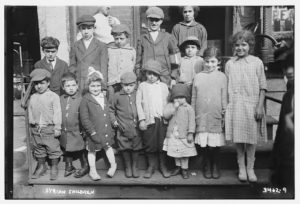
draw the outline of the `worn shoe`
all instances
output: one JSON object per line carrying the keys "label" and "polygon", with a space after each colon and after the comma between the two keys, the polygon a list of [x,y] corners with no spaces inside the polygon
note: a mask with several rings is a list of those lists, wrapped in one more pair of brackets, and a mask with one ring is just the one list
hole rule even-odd
{"label": "worn shoe", "polygon": [[149,168],[145,171],[144,178],[148,178],[147,179],[151,178],[155,171],[153,167],[149,166],[151,167],[147,167]]}
{"label": "worn shoe", "polygon": [[50,180],[56,180],[58,176],[58,165],[59,159],[52,159],[51,161],[50,176]]}
{"label": "worn shoe", "polygon": [[179,174],[180,174],[180,172],[181,168],[178,166],[176,166],[171,172],[171,176],[175,176]]}
{"label": "worn shoe", "polygon": [[47,171],[47,167],[45,163],[45,158],[38,158],[37,161],[38,159],[38,163],[34,173],[33,174],[31,178],[34,179],[36,179],[40,178],[40,177],[45,175]]}
{"label": "worn shoe", "polygon": [[184,179],[188,179],[189,177],[188,170],[186,169],[181,169],[182,176]]}
{"label": "worn shoe", "polygon": [[257,182],[257,178],[255,174],[254,169],[248,169],[247,167],[247,173],[249,182],[257,183],[255,182]]}
{"label": "worn shoe", "polygon": [[117,168],[117,164],[116,163],[112,163],[110,168],[109,169],[107,173],[107,176],[111,178],[113,177],[115,173]]}
{"label": "worn shoe", "polygon": [[99,174],[98,175],[97,171],[93,171],[93,170],[89,172],[89,177],[94,181],[100,180],[101,178]]}

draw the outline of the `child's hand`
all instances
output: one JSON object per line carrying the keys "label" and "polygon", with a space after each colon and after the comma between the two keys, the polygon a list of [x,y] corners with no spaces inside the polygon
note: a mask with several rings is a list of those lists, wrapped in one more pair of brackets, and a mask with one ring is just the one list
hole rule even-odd
{"label": "child's hand", "polygon": [[59,137],[61,135],[61,131],[59,130],[54,130],[54,133],[55,137]]}
{"label": "child's hand", "polygon": [[179,106],[179,102],[175,101],[174,103],[174,107],[176,110]]}
{"label": "child's hand", "polygon": [[113,124],[113,127],[117,128],[119,125],[117,121],[116,120]]}
{"label": "child's hand", "polygon": [[140,121],[139,126],[140,130],[145,131],[147,128],[147,124],[146,126],[145,120],[141,120],[143,121]]}
{"label": "child's hand", "polygon": [[176,86],[176,80],[172,79],[170,84],[170,88],[172,88],[175,84]]}
{"label": "child's hand", "polygon": [[188,133],[187,139],[188,143],[192,143],[194,139],[193,137],[193,133]]}
{"label": "child's hand", "polygon": [[263,116],[263,107],[261,106],[257,106],[255,110],[255,115],[254,116],[256,120],[261,120]]}

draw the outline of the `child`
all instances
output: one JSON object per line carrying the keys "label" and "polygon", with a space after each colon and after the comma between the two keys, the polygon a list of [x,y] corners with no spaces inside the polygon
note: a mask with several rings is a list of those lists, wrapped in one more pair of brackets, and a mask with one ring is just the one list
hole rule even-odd
{"label": "child", "polygon": [[141,83],[139,86],[137,91],[136,102],[137,109],[140,129],[144,131],[142,137],[144,146],[144,150],[147,156],[148,164],[148,168],[145,173],[144,178],[151,178],[155,170],[156,163],[157,157],[157,153],[159,153],[159,164],[162,175],[167,178],[170,177],[170,173],[165,165],[166,161],[166,155],[162,149],[166,131],[166,126],[163,120],[163,110],[167,103],[169,93],[168,88],[166,84],[160,81],[160,76],[161,64],[157,61],[150,59],[145,65],[144,71],[146,72],[147,81]]}
{"label": "child", "polygon": [[49,89],[51,73],[44,69],[36,69],[31,72],[30,76],[35,88],[36,92],[31,96],[28,107],[29,123],[31,127],[31,131],[33,140],[33,153],[38,162],[37,166],[33,175],[32,176],[33,179],[36,179],[46,174],[47,168],[45,162],[47,156],[51,161],[50,180],[56,180],[58,176],[58,163],[62,152],[60,148],[60,144],[58,138],[60,136],[61,132],[62,115],[59,96],[53,92]]}
{"label": "child", "polygon": [[[184,84],[188,85],[190,92],[189,90],[189,95],[191,95],[192,89],[192,83],[195,75],[203,70],[203,59],[199,56],[196,55],[198,50],[200,49],[200,46],[198,38],[194,36],[188,36],[183,42],[180,46],[180,50],[185,53],[185,57],[181,58],[181,62],[179,70],[179,76],[177,77],[177,81]],[[190,102],[190,98],[191,97],[187,98],[188,102]]]}
{"label": "child", "polygon": [[60,59],[56,56],[58,51],[58,48],[60,43],[58,39],[51,37],[44,37],[41,41],[42,52],[44,53],[45,57],[41,60],[35,63],[34,68],[37,69],[44,69],[50,72],[51,73],[50,86],[50,90],[54,92],[60,96],[61,94],[62,96],[61,83],[61,78],[64,73],[68,72],[68,66],[66,62]]}
{"label": "child", "polygon": [[113,26],[112,30],[112,34],[116,42],[110,44],[108,47],[108,99],[110,100],[113,96],[115,92],[119,92],[122,88],[120,82],[120,76],[126,72],[133,72],[136,59],[136,52],[134,48],[129,45],[128,39],[130,35],[130,31],[127,25],[122,24]]}
{"label": "child", "polygon": [[117,138],[118,145],[124,160],[125,166],[125,176],[129,178],[130,177],[138,178],[139,176],[138,166],[139,152],[142,148],[142,140],[138,128],[138,122],[136,104],[136,75],[132,72],[125,72],[121,77],[122,90],[114,95],[112,102],[110,106],[110,116],[113,126],[118,129]]}
{"label": "child", "polygon": [[83,15],[77,19],[76,23],[82,35],[83,36],[81,40],[76,41],[71,49],[70,56],[70,68],[69,66],[70,71],[76,74],[79,86],[79,90],[82,92],[85,83],[87,78],[88,73],[88,69],[91,67],[101,72],[104,77],[104,82],[107,83],[107,69],[108,57],[106,45],[95,38],[93,34],[95,30],[95,18],[89,15]]}
{"label": "child", "polygon": [[177,84],[173,86],[171,93],[171,103],[168,103],[166,107],[163,112],[164,118],[170,121],[169,122],[166,138],[164,141],[163,151],[167,151],[168,155],[175,158],[176,168],[171,174],[173,176],[178,174],[181,169],[182,176],[185,180],[189,178],[188,169],[188,165],[189,157],[198,155],[194,144],[194,140],[193,135],[195,132],[195,115],[194,111],[191,106],[187,102],[187,98],[188,100],[190,94],[188,86],[184,84]]}
{"label": "child", "polygon": [[85,146],[85,142],[81,132],[81,127],[79,115],[79,108],[81,100],[81,94],[78,93],[78,85],[76,80],[76,76],[72,73],[68,72],[62,76],[62,86],[65,94],[60,97],[61,106],[62,112],[62,133],[60,138],[60,142],[61,146],[64,151],[65,167],[65,172],[64,176],[66,177],[74,173],[76,170],[72,163],[74,157],[79,157],[81,164],[81,169],[77,171],[74,175],[75,178],[81,178],[89,172],[89,168],[86,156]]}
{"label": "child", "polygon": [[205,49],[204,54],[204,70],[196,75],[194,79],[192,95],[192,107],[194,108],[196,117],[196,130],[195,143],[201,146],[204,150],[203,176],[208,179],[212,178],[216,179],[220,177],[219,162],[220,156],[219,154],[221,146],[225,145],[225,139],[223,131],[223,119],[227,104],[227,81],[226,76],[222,72],[218,71],[218,67],[220,64],[220,51],[214,47]]}
{"label": "child", "polygon": [[102,91],[103,77],[101,73],[93,69],[89,69],[89,73],[87,79],[88,92],[83,97],[80,106],[80,116],[83,127],[88,133],[87,139],[88,161],[90,168],[89,176],[95,181],[101,179],[100,175],[98,175],[96,168],[96,152],[104,149],[109,162],[110,162],[110,167],[107,173],[108,177],[113,177],[117,167],[113,150],[111,145],[114,143],[113,135],[113,131],[110,123],[109,112],[106,99]]}
{"label": "child", "polygon": [[190,36],[196,36],[199,40],[200,49],[198,55],[202,56],[204,51],[207,47],[207,32],[204,26],[201,24],[195,21],[195,16],[199,9],[198,7],[190,6],[185,6],[182,8],[182,12],[184,20],[175,25],[172,30],[172,34],[175,38],[177,40],[177,44],[178,46],[182,44],[185,39]]}
{"label": "child", "polygon": [[175,78],[174,74],[176,74],[178,67],[180,57],[180,53],[178,48],[174,37],[168,33],[160,30],[160,26],[162,23],[164,18],[164,14],[161,8],[155,7],[149,7],[146,12],[149,28],[148,32],[145,34],[143,34],[138,42],[137,49],[137,60],[135,68],[136,73],[140,80],[144,81],[146,80],[144,75],[140,74],[140,70],[144,67],[146,62],[151,59],[155,59],[157,61],[161,63],[160,80],[170,86],[175,83]]}
{"label": "child", "polygon": [[[236,143],[237,153],[237,158],[239,169],[238,179],[242,181],[247,181],[247,177],[250,182],[256,182],[257,178],[253,170],[255,158],[255,148],[259,137],[267,138],[266,125],[264,109],[264,104],[265,92],[267,88],[266,79],[264,71],[264,66],[261,60],[258,58],[249,54],[254,49],[255,39],[253,34],[249,31],[240,31],[233,35],[232,39],[235,56],[226,63],[225,72],[229,80],[228,87],[229,103],[227,107],[225,117],[226,127],[225,131],[227,140],[232,140]],[[247,169],[245,166],[245,151],[247,155]]]}

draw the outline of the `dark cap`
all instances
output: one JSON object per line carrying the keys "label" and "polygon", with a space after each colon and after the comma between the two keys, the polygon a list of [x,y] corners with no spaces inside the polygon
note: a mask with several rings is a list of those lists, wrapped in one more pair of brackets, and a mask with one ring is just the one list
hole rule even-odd
{"label": "dark cap", "polygon": [[188,100],[190,96],[189,89],[187,85],[185,84],[179,84],[181,83],[177,84],[172,87],[171,94],[171,100],[172,102],[175,98],[180,97],[184,97]]}
{"label": "dark cap", "polygon": [[191,45],[196,45],[198,49],[200,49],[200,45],[199,40],[196,36],[187,36],[189,37],[185,38],[185,40],[181,43],[179,47],[182,52],[184,50],[186,45],[193,44]]}
{"label": "dark cap", "polygon": [[94,17],[90,15],[84,15],[80,16],[77,20],[76,24],[77,26],[84,25],[94,25],[96,21]]}
{"label": "dark cap", "polygon": [[31,80],[32,82],[37,81],[41,81],[47,77],[48,78],[49,78],[51,77],[51,73],[48,71],[44,69],[34,69],[30,74]]}
{"label": "dark cap", "polygon": [[41,47],[44,49],[49,49],[54,48],[58,49],[58,48],[60,44],[59,40],[55,38],[51,37],[44,37],[41,41]]}
{"label": "dark cap", "polygon": [[158,7],[149,7],[146,11],[146,17],[149,18],[155,18],[164,19],[164,14],[162,9]]}
{"label": "dark cap", "polygon": [[159,75],[161,75],[161,70],[162,68],[160,62],[157,61],[153,59],[148,60],[145,64],[144,69],[143,67],[143,71],[150,71]]}
{"label": "dark cap", "polygon": [[120,78],[121,83],[124,84],[128,84],[136,82],[137,78],[135,74],[132,72],[127,72],[123,74],[122,74]]}
{"label": "dark cap", "polygon": [[124,24],[117,24],[113,26],[111,32],[112,36],[114,32],[115,33],[122,33],[124,32],[128,34],[129,35],[131,34],[130,30],[128,26]]}

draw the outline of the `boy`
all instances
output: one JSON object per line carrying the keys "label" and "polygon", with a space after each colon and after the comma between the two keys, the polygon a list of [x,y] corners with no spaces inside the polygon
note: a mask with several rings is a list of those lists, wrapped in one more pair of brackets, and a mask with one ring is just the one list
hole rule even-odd
{"label": "boy", "polygon": [[41,40],[41,44],[42,50],[45,56],[43,59],[35,63],[34,68],[37,69],[44,69],[50,72],[51,73],[50,86],[50,90],[58,94],[59,96],[62,95],[61,84],[61,78],[64,73],[68,72],[68,66],[66,62],[60,59],[56,56],[58,51],[58,48],[60,43],[58,39],[51,37],[45,37]]}
{"label": "boy", "polygon": [[76,170],[72,163],[74,157],[79,157],[81,164],[81,169],[74,174],[74,178],[81,178],[89,172],[89,168],[86,155],[85,146],[85,142],[82,135],[81,131],[81,127],[79,115],[79,108],[81,100],[81,96],[78,92],[78,85],[76,80],[76,76],[72,73],[68,72],[62,76],[62,86],[65,94],[60,97],[61,106],[62,112],[62,133],[60,139],[60,144],[64,152],[65,166],[65,172],[64,176],[66,177],[74,173]]}
{"label": "boy", "polygon": [[79,89],[82,93],[87,78],[88,72],[88,68],[91,67],[101,72],[104,78],[104,82],[107,83],[107,63],[108,57],[106,45],[98,40],[94,37],[95,25],[94,27],[95,21],[95,17],[88,15],[83,15],[77,19],[76,23],[82,35],[82,39],[75,42],[71,50],[70,55],[70,68],[69,66],[70,71],[76,74],[79,87]]}
{"label": "boy", "polygon": [[125,165],[125,175],[127,178],[131,177],[138,178],[139,176],[138,166],[139,152],[142,148],[142,142],[141,137],[139,133],[138,126],[138,122],[136,104],[136,75],[132,72],[125,72],[121,77],[122,90],[114,95],[112,102],[110,106],[110,116],[113,127],[118,128],[117,139],[118,145],[123,157]]}
{"label": "boy", "polygon": [[36,169],[31,178],[36,179],[46,174],[47,168],[45,163],[47,155],[51,161],[51,165],[50,180],[56,180],[58,175],[58,166],[59,159],[62,154],[58,138],[61,133],[61,119],[62,117],[59,96],[53,92],[49,89],[51,74],[47,70],[43,69],[35,69],[30,73],[31,80],[34,84],[34,87],[36,91],[31,97],[29,103],[28,109],[29,119],[29,123],[31,127],[32,136],[33,140],[33,153],[38,162]]}
{"label": "boy", "polygon": [[160,76],[161,64],[157,61],[150,59],[145,65],[144,71],[146,72],[147,81],[142,82],[139,86],[137,91],[136,102],[137,109],[139,122],[139,128],[144,132],[142,137],[144,146],[144,150],[147,156],[148,164],[148,168],[145,173],[144,178],[151,178],[155,170],[156,162],[158,156],[159,158],[159,167],[162,174],[165,178],[171,177],[171,175],[166,166],[166,154],[163,150],[163,142],[165,138],[166,132],[166,126],[163,120],[163,111],[167,103],[168,99],[169,92],[168,88],[166,84],[160,81]]}
{"label": "boy", "polygon": [[161,75],[160,80],[170,86],[175,83],[174,77],[175,78],[174,74],[176,74],[180,57],[180,53],[178,48],[176,44],[176,39],[170,34],[166,32],[159,30],[164,18],[164,14],[161,8],[155,7],[151,7],[147,9],[146,14],[147,17],[149,30],[146,34],[143,34],[138,42],[137,49],[137,58],[136,62],[135,71],[137,75],[141,81],[146,81],[145,76],[139,71],[144,67],[146,62],[151,59],[155,59],[157,61],[161,64]]}
{"label": "boy", "polygon": [[120,76],[126,72],[133,72],[136,59],[136,52],[134,48],[129,45],[128,39],[130,35],[129,27],[123,24],[113,26],[112,30],[112,34],[114,38],[115,42],[110,44],[108,47],[108,99],[112,98],[115,92],[119,92],[122,88],[120,82]]}

